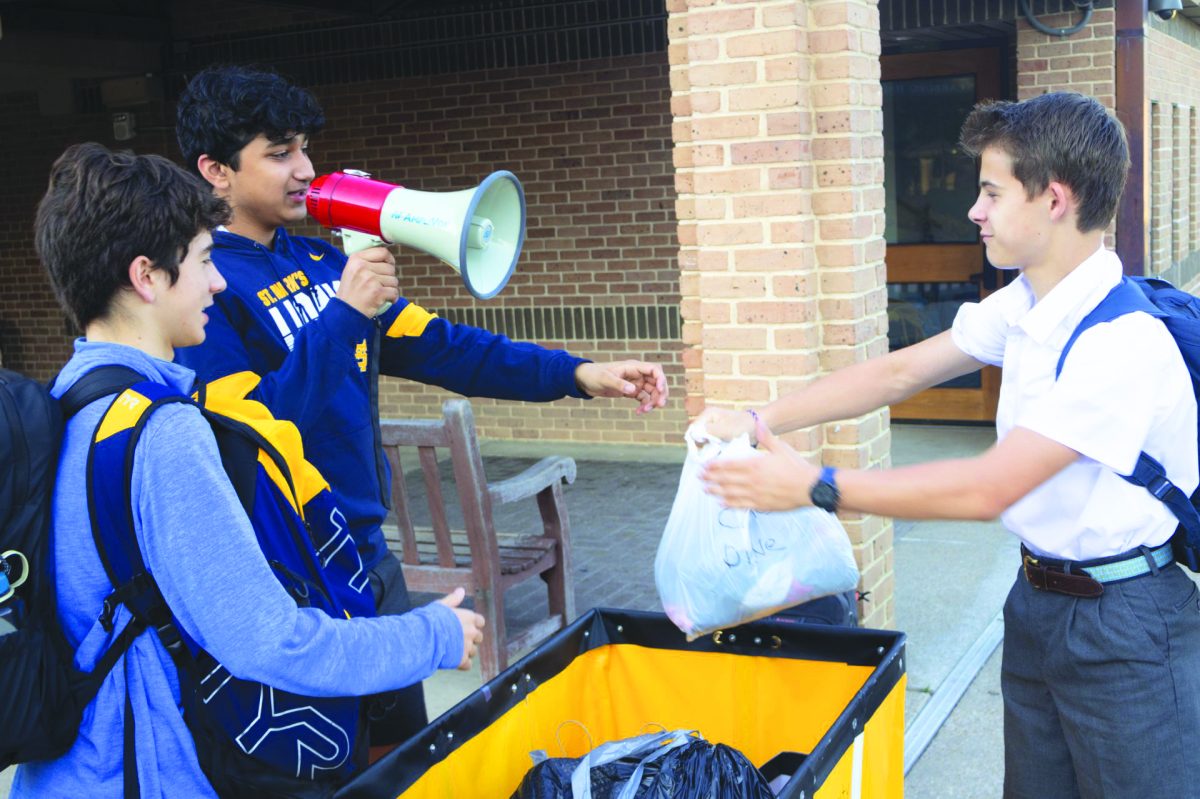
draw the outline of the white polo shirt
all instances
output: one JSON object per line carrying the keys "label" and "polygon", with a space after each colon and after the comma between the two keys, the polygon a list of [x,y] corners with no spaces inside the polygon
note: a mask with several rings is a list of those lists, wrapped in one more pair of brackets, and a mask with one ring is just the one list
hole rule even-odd
{"label": "white polo shirt", "polygon": [[1024,427],[1078,451],[1082,457],[1009,508],[1001,521],[1035,553],[1069,560],[1087,560],[1120,553],[1140,545],[1157,546],[1170,538],[1178,523],[1166,505],[1118,475],[1131,473],[1142,450],[1163,464],[1170,480],[1190,495],[1197,485],[1197,408],[1189,375],[1176,345],[1160,320],[1143,313],[1130,314],[1092,328],[1076,340],[1056,381],[1054,368],[1072,331],[1120,280],[1122,269],[1116,254],[1101,248],[1064,278],[1038,303],[1024,275],[980,302],[962,305],[952,327],[953,342],[964,352],[982,362],[1003,367],[996,430],[1001,441],[1014,427]]}

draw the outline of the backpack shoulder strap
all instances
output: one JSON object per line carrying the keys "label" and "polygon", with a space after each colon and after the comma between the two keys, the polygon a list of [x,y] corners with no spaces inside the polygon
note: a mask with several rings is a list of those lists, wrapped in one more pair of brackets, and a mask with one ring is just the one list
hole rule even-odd
{"label": "backpack shoulder strap", "polygon": [[[1056,377],[1060,374],[1068,352],[1081,333],[1097,324],[1110,321],[1130,313],[1141,311],[1162,319],[1167,323],[1168,330],[1179,344],[1178,332],[1172,325],[1172,309],[1180,303],[1179,292],[1167,282],[1153,278],[1131,278],[1126,276],[1080,323],[1072,333],[1063,349],[1056,367]],[[1187,546],[1200,554],[1200,514],[1189,496],[1169,480],[1161,463],[1143,451],[1139,457],[1132,474],[1120,476],[1130,483],[1145,488],[1157,499],[1163,502],[1177,518],[1184,533]],[[1180,560],[1195,571],[1199,562],[1189,554]],[[1176,544],[1176,557],[1180,558],[1181,547]],[[1155,296],[1165,305],[1161,307],[1156,303]],[[1191,301],[1190,295],[1184,295],[1184,301]]]}
{"label": "backpack shoulder strap", "polygon": [[131,368],[117,365],[109,365],[96,368],[81,376],[59,400],[63,410],[64,418],[70,418],[85,406],[98,399],[121,391],[145,380],[144,376]]}
{"label": "backpack shoulder strap", "polygon": [[[93,370],[81,377],[60,399],[64,417],[69,418],[90,403],[103,397],[114,395],[114,402],[105,412],[93,436],[93,443],[89,448],[86,477],[89,497],[89,515],[93,521],[93,535],[107,573],[112,577],[110,562],[95,528],[96,516],[92,507],[92,490],[96,464],[93,455],[97,433],[105,427],[105,421],[112,413],[117,400],[127,389],[145,386],[144,377],[132,369],[119,366],[104,366]],[[90,703],[108,675],[128,650],[134,641],[146,628],[147,624],[136,616],[101,655],[86,680],[82,680],[75,689],[82,706]],[[136,773],[131,774],[127,766],[125,778],[126,794],[137,797]],[[114,594],[105,600],[101,622],[111,631],[112,601]],[[121,471],[116,469],[109,477],[114,481],[119,479]]]}
{"label": "backpack shoulder strap", "polygon": [[114,592],[106,599],[102,620],[109,629],[117,606],[123,604],[138,617],[155,628],[169,620],[169,613],[144,563],[134,530],[131,494],[131,481],[135,448],[148,421],[156,409],[166,404],[191,401],[186,397],[164,385],[143,380],[121,391],[106,410],[93,435],[87,459],[87,498],[94,543]]}
{"label": "backpack shoulder strap", "polygon": [[1153,290],[1147,282],[1123,276],[1121,280],[1092,311],[1087,314],[1071,334],[1063,348],[1056,366],[1055,378],[1060,375],[1068,353],[1080,335],[1088,329],[1098,324],[1112,321],[1130,313],[1141,311],[1160,318],[1167,315],[1151,301],[1146,292]]}

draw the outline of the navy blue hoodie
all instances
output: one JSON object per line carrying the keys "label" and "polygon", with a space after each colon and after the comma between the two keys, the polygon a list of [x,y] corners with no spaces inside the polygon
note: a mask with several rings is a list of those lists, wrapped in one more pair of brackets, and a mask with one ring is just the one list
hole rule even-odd
{"label": "navy blue hoodie", "polygon": [[197,347],[178,349],[175,358],[206,381],[247,369],[263,377],[252,398],[262,401],[276,417],[290,420],[300,428],[308,456],[333,487],[348,518],[365,565],[372,568],[385,555],[386,547],[380,527],[390,505],[388,464],[379,445],[377,397],[379,373],[442,387],[463,395],[530,401],[548,401],[568,396],[584,398],[574,381],[575,368],[585,361],[566,352],[523,343],[470,326],[451,324],[402,298],[376,319],[370,319],[335,297],[346,256],[331,244],[318,239],[288,236],[282,228],[276,232],[273,250],[245,237],[221,230],[214,234],[213,260],[229,285],[209,311],[206,341]]}

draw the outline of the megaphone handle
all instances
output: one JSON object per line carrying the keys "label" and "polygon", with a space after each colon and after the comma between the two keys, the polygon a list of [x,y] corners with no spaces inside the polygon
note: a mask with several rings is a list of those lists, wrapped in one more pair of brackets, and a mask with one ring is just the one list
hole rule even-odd
{"label": "megaphone handle", "polygon": [[[380,246],[387,246],[387,242],[380,238],[367,233],[348,229],[340,229],[344,254],[349,256],[368,248]],[[391,307],[392,302],[386,302],[376,311],[375,316],[381,315]]]}
{"label": "megaphone handle", "polygon": [[387,242],[377,236],[350,229],[341,229],[342,247],[345,255],[352,255],[365,249],[380,246],[387,246]]}

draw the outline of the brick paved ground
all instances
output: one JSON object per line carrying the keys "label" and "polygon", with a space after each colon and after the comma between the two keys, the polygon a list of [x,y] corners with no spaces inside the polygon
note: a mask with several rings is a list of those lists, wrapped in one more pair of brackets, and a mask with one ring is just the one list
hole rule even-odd
{"label": "brick paved ground", "polygon": [[[571,531],[577,613],[599,605],[646,610],[660,609],[653,578],[653,559],[678,485],[680,465],[669,463],[638,463],[577,459],[577,482],[564,488]],[[541,580],[530,580],[508,591],[505,617],[511,636],[547,615],[545,588]],[[497,532],[540,532],[540,523],[535,502],[531,499],[494,508]],[[489,482],[504,479],[531,465],[536,459],[508,457],[485,457],[485,469]],[[420,472],[406,472],[415,525],[429,525]],[[448,459],[442,462],[443,494],[450,500],[455,497]],[[455,502],[448,512],[452,526],[462,526],[461,512]],[[413,595],[418,604],[436,596]]]}

